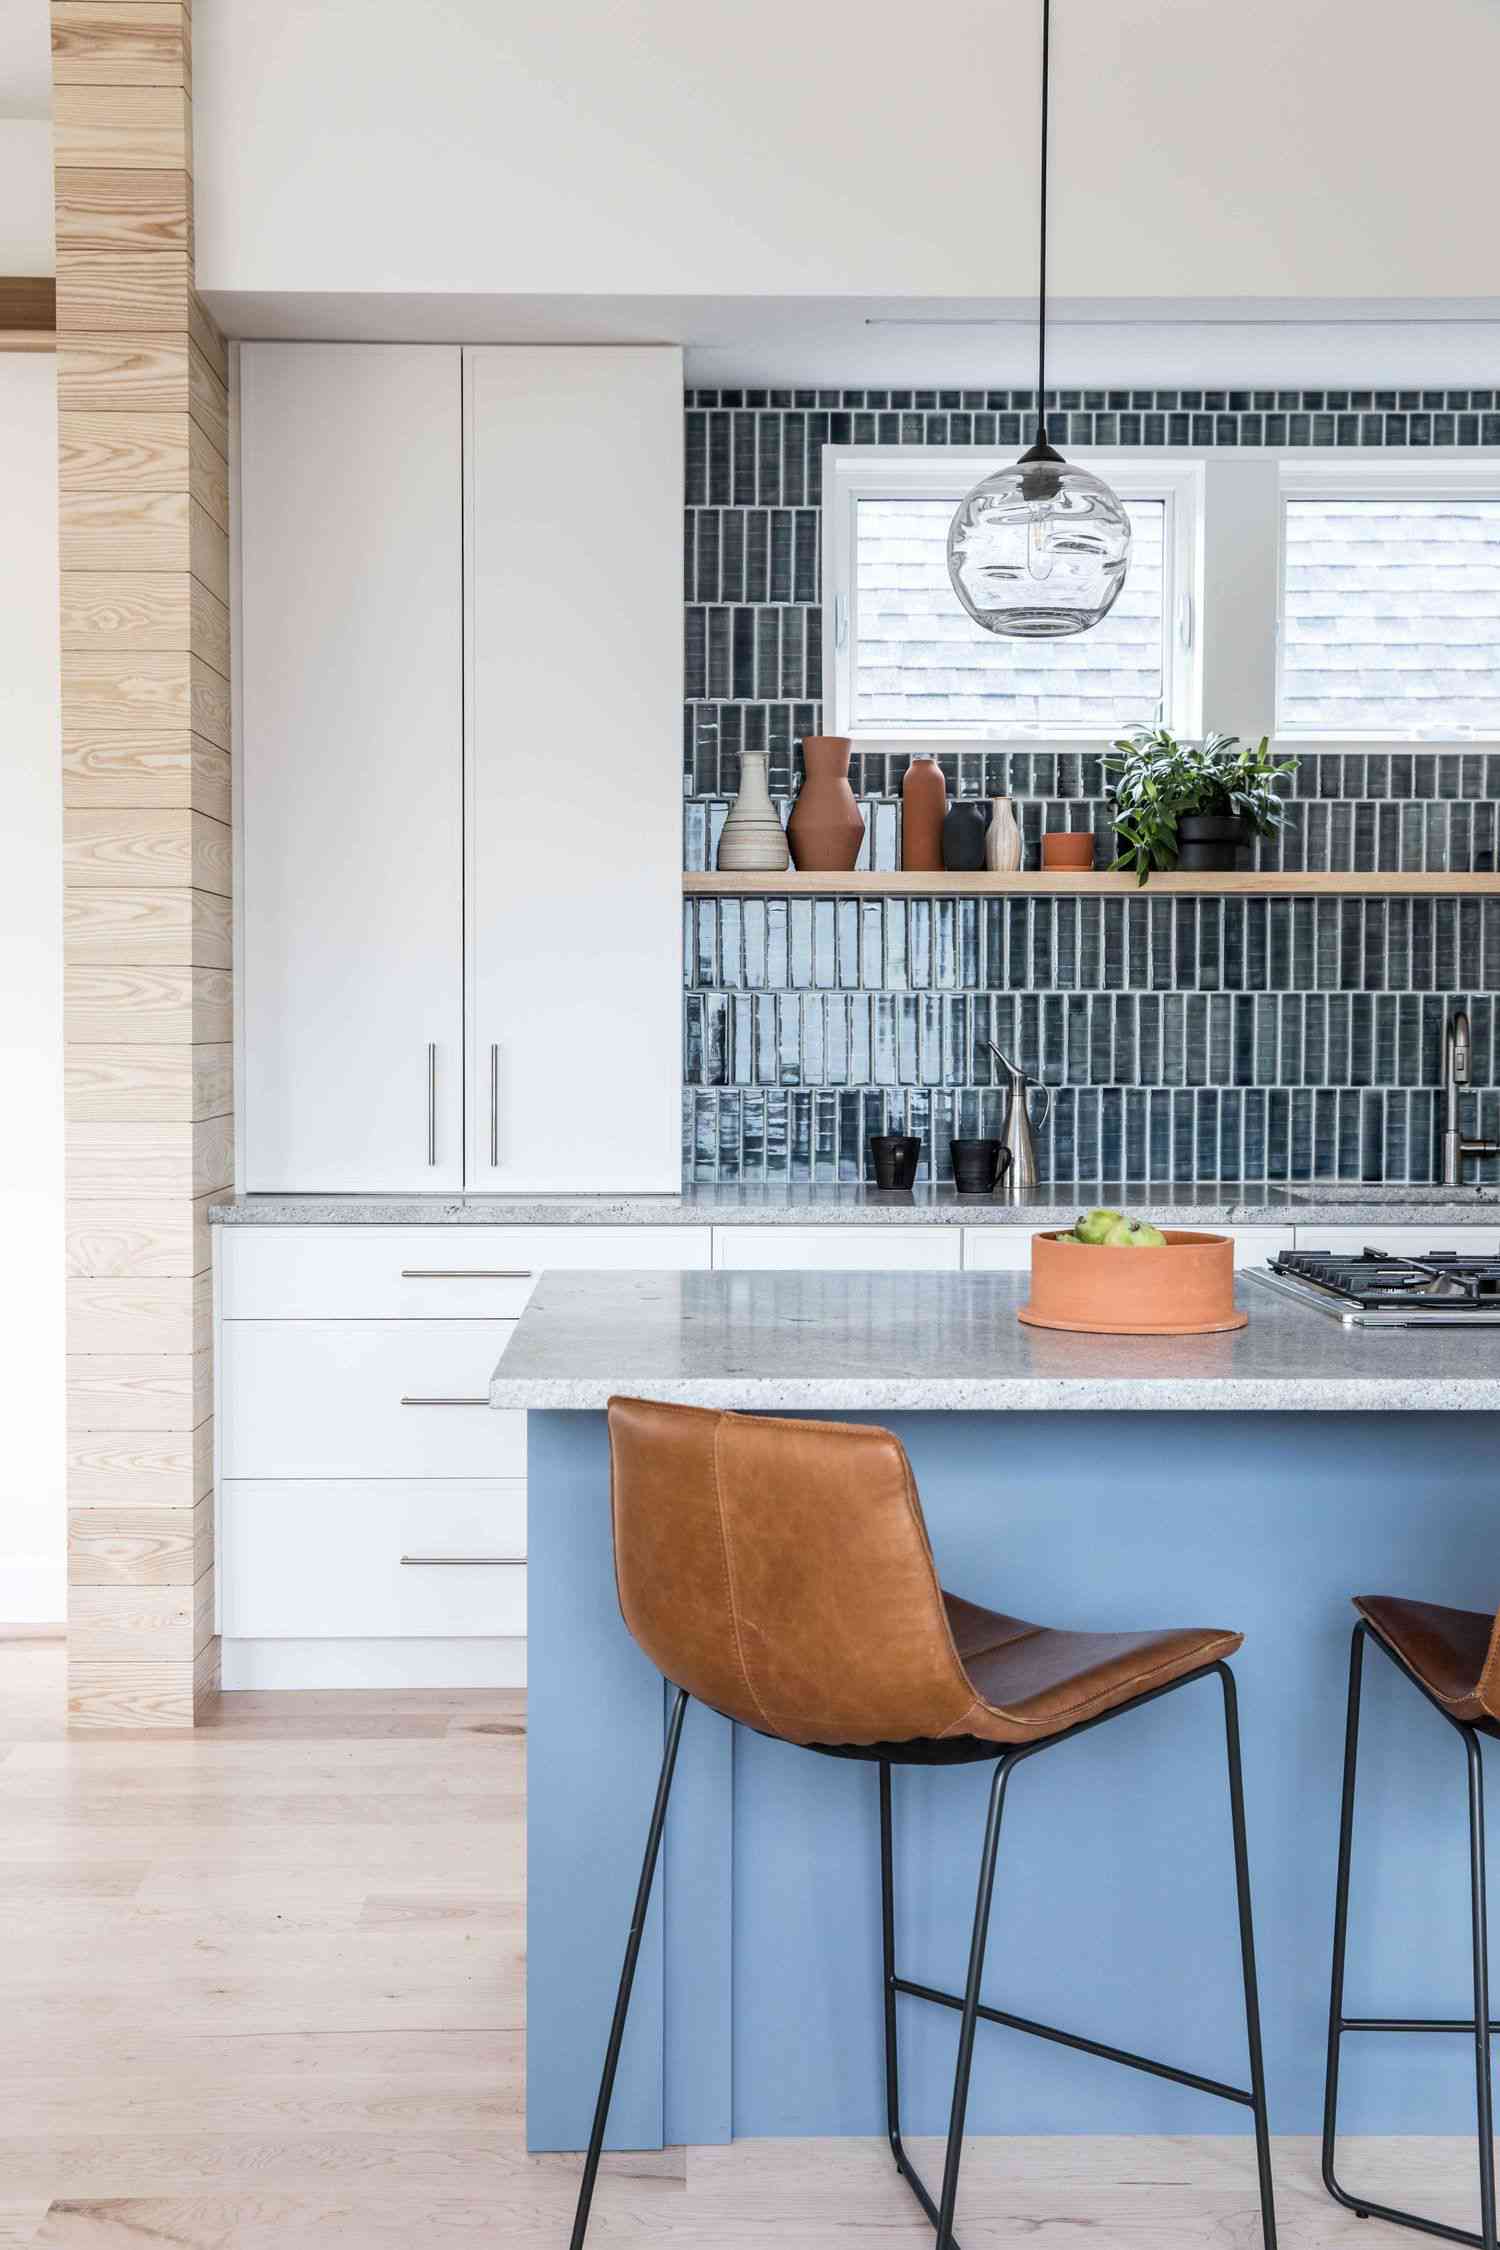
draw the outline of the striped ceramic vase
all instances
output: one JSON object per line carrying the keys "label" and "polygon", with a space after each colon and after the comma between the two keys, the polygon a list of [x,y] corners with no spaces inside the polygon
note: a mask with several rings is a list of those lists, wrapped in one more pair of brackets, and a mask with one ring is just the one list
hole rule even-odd
{"label": "striped ceramic vase", "polygon": [[767,759],[763,750],[742,752],[740,788],[720,836],[716,863],[720,871],[785,871],[790,861],[785,833],[769,795],[767,784]]}

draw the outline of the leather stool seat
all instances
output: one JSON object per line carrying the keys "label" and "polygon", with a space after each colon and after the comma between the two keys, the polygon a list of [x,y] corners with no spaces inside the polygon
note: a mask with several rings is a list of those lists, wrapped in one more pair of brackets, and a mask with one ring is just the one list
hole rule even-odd
{"label": "leather stool seat", "polygon": [[1495,1612],[1474,1612],[1398,1597],[1367,1595],[1354,1597],[1354,1606],[1387,1646],[1457,1718],[1482,1725],[1493,1720],[1500,1707],[1500,1665],[1492,1661],[1492,1645],[1497,1637]]}
{"label": "leather stool seat", "polygon": [[966,1730],[978,1737],[1016,1742],[1041,1740],[1235,1653],[1243,1636],[1228,1630],[1197,1627],[1108,1633],[1054,1629],[992,1611],[945,1592],[942,1597],[955,1649],[981,1708],[964,1721]]}

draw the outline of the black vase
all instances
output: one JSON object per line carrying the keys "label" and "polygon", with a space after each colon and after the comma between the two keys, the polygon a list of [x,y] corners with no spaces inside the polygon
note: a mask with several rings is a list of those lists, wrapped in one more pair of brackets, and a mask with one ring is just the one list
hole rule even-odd
{"label": "black vase", "polygon": [[942,832],[942,854],[944,871],[981,871],[985,864],[985,844],[991,809],[987,799],[954,800],[945,815]]}
{"label": "black vase", "polygon": [[1238,849],[1249,841],[1246,823],[1238,815],[1180,815],[1177,822],[1177,870],[1187,872],[1230,872],[1236,868]]}

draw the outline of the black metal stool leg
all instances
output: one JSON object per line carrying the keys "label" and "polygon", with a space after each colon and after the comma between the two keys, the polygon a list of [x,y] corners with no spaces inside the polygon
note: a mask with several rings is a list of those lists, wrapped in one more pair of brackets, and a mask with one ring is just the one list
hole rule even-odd
{"label": "black metal stool leg", "polygon": [[1276,2225],[1256,1972],[1235,1680],[1227,1665],[1217,1664],[1223,1690],[1227,1757],[1248,2046],[1264,2250],[1276,2250]]}
{"label": "black metal stool leg", "polygon": [[952,2233],[976,2026],[1006,1782],[1013,1759],[1003,1756],[997,1763],[991,1787],[984,1843],[981,1858],[968,1972],[960,2022],[960,2033],[937,2233],[937,2250],[958,2250]]}
{"label": "black metal stool leg", "polygon": [[1485,2250],[1495,2250],[1496,2234],[1494,2145],[1486,1904],[1486,1857],[1484,1823],[1483,1770],[1479,1739],[1473,1727],[1463,1726],[1468,1772],[1475,2054],[1481,2229]]}
{"label": "black metal stool leg", "polygon": [[1354,1628],[1351,1644],[1336,1889],[1322,2148],[1322,2178],[1330,2196],[1363,2217],[1368,2215],[1367,2208],[1345,2193],[1335,2177],[1335,2158],[1350,1872],[1365,1627],[1362,1621]]}
{"label": "black metal stool leg", "polygon": [[[1474,1728],[1454,1718],[1403,1660],[1380,1641],[1376,1643],[1463,1740],[1467,1760],[1474,2012],[1471,2019],[1345,2017],[1344,1982],[1362,1660],[1367,1627],[1362,1620],[1355,1629],[1352,1643],[1336,1895],[1322,2162],[1323,2181],[1332,2198],[1362,2217],[1373,2217],[1479,2250],[1497,2250],[1491,2040],[1499,2028],[1490,2017],[1487,1951],[1486,1868],[1481,1740]],[[1336,2179],[1335,2152],[1341,2039],[1346,2032],[1470,2034],[1474,2040],[1481,2230],[1477,2233],[1348,2193]]]}
{"label": "black metal stool leg", "polygon": [[644,1926],[647,1916],[688,1696],[686,1690],[678,1690],[668,1723],[663,1759],[632,1916],[569,2249],[583,2249]]}

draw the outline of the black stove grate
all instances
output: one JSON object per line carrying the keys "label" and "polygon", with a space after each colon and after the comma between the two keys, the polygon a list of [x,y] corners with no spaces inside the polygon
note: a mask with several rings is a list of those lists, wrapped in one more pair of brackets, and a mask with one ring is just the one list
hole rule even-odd
{"label": "black stove grate", "polygon": [[1461,1304],[1500,1306],[1500,1257],[1480,1257],[1466,1252],[1434,1251],[1418,1255],[1393,1254],[1373,1246],[1357,1252],[1337,1252],[1315,1248],[1283,1252],[1270,1262],[1273,1270],[1311,1284],[1369,1311],[1399,1307],[1418,1314],[1428,1305],[1435,1311]]}

